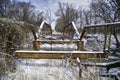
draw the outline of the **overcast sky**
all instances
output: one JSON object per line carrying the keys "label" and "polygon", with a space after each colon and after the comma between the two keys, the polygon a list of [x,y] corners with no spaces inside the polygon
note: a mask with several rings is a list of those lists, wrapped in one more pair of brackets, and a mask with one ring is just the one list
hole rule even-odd
{"label": "overcast sky", "polygon": [[66,2],[67,3],[74,4],[76,7],[81,6],[87,6],[89,4],[88,0],[31,0],[31,2],[35,5],[37,10],[43,10],[43,11],[49,8],[53,11],[57,9],[58,5],[58,2],[63,2],[61,3]]}
{"label": "overcast sky", "polygon": [[58,2],[65,3],[63,2],[71,4],[73,4],[77,9],[79,6],[84,7],[88,6],[90,0],[19,0],[20,1],[24,1],[28,2],[31,1],[31,2],[36,8],[37,13],[38,12],[45,11],[49,9],[51,12],[52,13],[52,17],[55,18],[55,13],[57,10],[58,6]]}

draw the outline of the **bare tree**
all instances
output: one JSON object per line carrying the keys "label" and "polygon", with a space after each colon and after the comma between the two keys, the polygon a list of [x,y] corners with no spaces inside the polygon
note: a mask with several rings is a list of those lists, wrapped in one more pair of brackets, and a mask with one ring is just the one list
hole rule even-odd
{"label": "bare tree", "polygon": [[[76,10],[72,4],[65,3],[61,4],[63,3],[57,3],[59,4],[59,8],[56,13],[56,16],[59,17],[57,21],[56,29],[58,30],[59,28],[61,32],[62,30],[63,32],[63,27],[72,22],[73,21],[76,23],[78,19],[78,13],[77,8]],[[60,24],[62,25],[59,25]]]}
{"label": "bare tree", "polygon": [[120,21],[120,1],[118,0],[107,0],[112,8],[113,8],[113,10],[116,14],[115,15],[116,21]]}
{"label": "bare tree", "polygon": [[32,5],[31,4],[30,2],[18,2],[15,7],[16,8],[15,11],[16,14],[15,15],[16,20],[18,20],[27,22],[31,21],[29,19],[31,15],[32,14],[34,9],[36,8]]}
{"label": "bare tree", "polygon": [[46,11],[45,17],[48,24],[51,25],[52,23],[55,19],[54,19],[51,11],[49,7]]}
{"label": "bare tree", "polygon": [[9,9],[11,5],[11,1],[9,0],[0,0],[0,17],[9,17],[8,12],[9,14]]}
{"label": "bare tree", "polygon": [[90,7],[96,16],[100,18],[105,22],[109,22],[107,23],[111,22],[114,22],[118,20],[118,10],[113,8],[110,4],[111,3],[105,0],[92,0],[90,6]]}

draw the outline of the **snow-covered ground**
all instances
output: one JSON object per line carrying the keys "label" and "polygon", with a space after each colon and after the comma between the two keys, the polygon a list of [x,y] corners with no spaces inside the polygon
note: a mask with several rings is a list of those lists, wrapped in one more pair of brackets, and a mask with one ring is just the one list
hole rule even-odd
{"label": "snow-covered ground", "polygon": [[17,69],[15,74],[13,75],[15,76],[14,79],[15,80],[79,80],[78,71],[79,71],[77,67],[75,66],[71,66],[68,64],[63,63],[66,61],[62,60],[56,60],[40,59],[26,59],[28,60],[24,59],[16,59],[17,65]]}
{"label": "snow-covered ground", "polygon": [[[75,60],[69,61],[69,57],[68,59],[61,59],[63,60],[55,59],[16,59],[16,66],[17,64],[16,71],[14,73],[10,73],[8,78],[5,80],[9,79],[7,80],[116,80],[113,78],[107,77],[109,78],[104,77],[100,77],[99,75],[101,71],[100,72],[101,68],[100,67],[92,66],[85,68],[82,64],[80,67],[82,70],[82,76],[83,77],[79,78],[79,68],[78,64],[74,63],[77,61]],[[120,70],[118,69],[113,69],[109,71],[112,72],[110,73],[117,74],[114,72]],[[105,65],[107,63],[101,63],[103,62],[97,64]],[[105,72],[105,70],[101,70],[104,72]],[[88,62],[91,60],[86,61]],[[118,76],[119,78],[119,75]]]}
{"label": "snow-covered ground", "polygon": [[[74,59],[73,61],[69,61],[69,59],[55,60],[57,59],[16,59],[16,71],[14,73],[10,73],[8,78],[6,79],[8,80],[12,80],[10,79],[17,80],[115,80],[113,77],[113,79],[109,77],[107,78],[98,76],[100,71],[100,68],[98,67],[88,67],[88,69],[87,69],[83,66],[81,66],[82,72],[82,78],[79,78],[79,66],[75,63]],[[82,40],[86,43],[84,43],[84,49],[88,51],[99,51],[103,50],[103,47],[102,47],[104,43],[103,44],[103,40],[104,42],[103,37],[104,39],[103,35],[98,35],[101,37],[95,38],[97,37],[85,39]],[[42,46],[41,44],[41,49],[46,50],[76,50],[77,48],[78,47],[74,44],[69,44],[71,45],[65,44],[60,44],[62,45],[55,44],[57,45],[52,44],[52,45],[47,44],[43,44]],[[120,69],[118,68],[116,69],[111,69],[110,72],[113,73],[117,71],[118,71],[117,75],[119,78],[119,73]],[[112,36],[112,42],[111,44],[114,49],[115,40]],[[99,64],[103,64],[105,63],[101,63]],[[119,38],[120,40],[120,37]]]}

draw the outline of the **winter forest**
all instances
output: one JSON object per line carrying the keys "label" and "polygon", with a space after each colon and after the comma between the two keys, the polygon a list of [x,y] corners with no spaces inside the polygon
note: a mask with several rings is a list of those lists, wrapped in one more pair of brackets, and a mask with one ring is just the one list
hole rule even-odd
{"label": "winter forest", "polygon": [[[51,6],[54,7],[51,9],[46,3],[46,8],[41,7],[34,4],[34,0],[0,0],[0,80],[120,80],[120,0],[88,0],[87,5],[83,6],[74,3],[70,3],[69,0],[52,0]],[[43,5],[42,1],[49,4],[50,0],[40,0],[41,3],[38,5]],[[83,3],[83,0],[78,0],[80,1],[73,0],[73,2]],[[53,6],[55,2],[55,7]]]}

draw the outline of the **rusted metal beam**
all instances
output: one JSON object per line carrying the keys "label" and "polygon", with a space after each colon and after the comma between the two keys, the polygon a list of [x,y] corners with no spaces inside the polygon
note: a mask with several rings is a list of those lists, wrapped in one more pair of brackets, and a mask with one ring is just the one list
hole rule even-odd
{"label": "rusted metal beam", "polygon": [[62,59],[66,57],[72,57],[74,59],[78,58],[82,59],[91,58],[107,58],[108,55],[106,53],[100,52],[95,52],[81,51],[15,51],[16,54],[15,55],[16,58],[20,58],[33,59]]}

